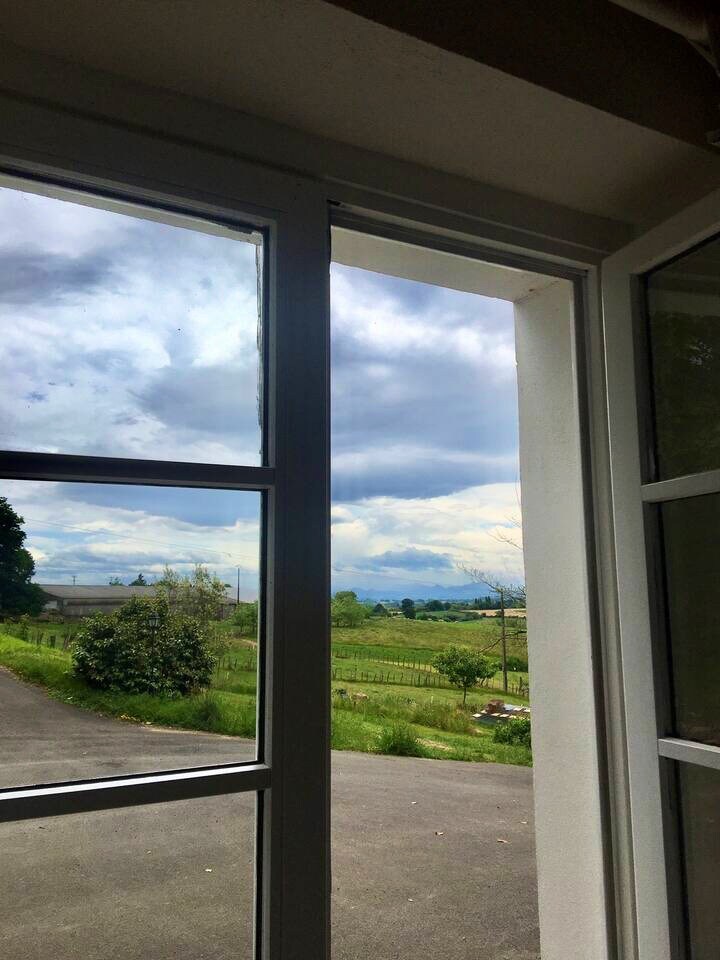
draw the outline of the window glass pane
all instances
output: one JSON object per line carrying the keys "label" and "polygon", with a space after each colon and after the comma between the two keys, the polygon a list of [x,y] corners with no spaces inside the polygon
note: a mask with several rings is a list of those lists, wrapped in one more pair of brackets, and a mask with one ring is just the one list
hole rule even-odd
{"label": "window glass pane", "polygon": [[253,954],[255,794],[247,793],[5,824],[0,824],[3,876],[0,904],[0,956],[9,960],[183,960],[250,960]]}
{"label": "window glass pane", "polygon": [[0,787],[243,761],[255,758],[260,494],[247,492],[68,483],[6,481],[0,484],[0,525],[6,544],[13,534],[15,546],[5,548],[0,577]]}
{"label": "window glass pane", "polygon": [[678,767],[682,817],[682,840],[684,856],[685,890],[690,960],[717,960],[720,940],[720,912],[718,908],[718,864],[720,860],[720,772],[681,762]]}
{"label": "window glass pane", "polygon": [[259,462],[260,434],[258,419],[258,239],[209,225],[206,232],[0,187],[0,322],[3,346],[0,352],[0,448],[36,451],[199,462],[255,464]]}
{"label": "window glass pane", "polygon": [[720,468],[720,292],[720,240],[714,242],[652,273],[647,280],[647,300],[652,370],[657,470],[656,480]]}
{"label": "window glass pane", "polygon": [[712,599],[720,578],[720,554],[718,550],[718,534],[720,530],[720,495],[709,495],[664,503],[661,507],[667,583],[670,647],[675,713],[675,734],[685,738],[720,745],[720,712],[718,708],[720,685],[720,610]]}

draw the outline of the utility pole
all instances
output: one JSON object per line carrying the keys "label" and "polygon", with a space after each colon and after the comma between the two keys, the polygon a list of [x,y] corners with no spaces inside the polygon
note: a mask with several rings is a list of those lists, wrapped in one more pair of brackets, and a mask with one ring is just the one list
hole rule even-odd
{"label": "utility pole", "polygon": [[502,586],[498,591],[500,599],[501,611],[501,646],[503,685],[504,692],[507,693],[508,689],[507,647],[506,642],[505,598],[505,590]]}

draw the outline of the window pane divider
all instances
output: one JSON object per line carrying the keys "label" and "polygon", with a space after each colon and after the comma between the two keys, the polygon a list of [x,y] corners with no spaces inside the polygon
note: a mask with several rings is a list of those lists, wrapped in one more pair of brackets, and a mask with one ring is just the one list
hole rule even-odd
{"label": "window pane divider", "polygon": [[73,455],[6,451],[0,451],[0,477],[7,479],[154,485],[260,491],[271,488],[275,481],[275,468],[264,466],[242,466]]}
{"label": "window pane divider", "polygon": [[658,749],[659,755],[665,758],[693,764],[714,769],[720,770],[720,747],[698,742],[670,737],[658,739]]}
{"label": "window pane divider", "polygon": [[720,470],[712,470],[642,485],[642,500],[647,503],[655,503],[698,496],[720,492]]}
{"label": "window pane divider", "polygon": [[157,803],[243,792],[256,792],[270,788],[270,767],[261,763],[241,763],[178,771],[174,771],[28,787],[16,787],[0,791],[0,822],[7,822]]}

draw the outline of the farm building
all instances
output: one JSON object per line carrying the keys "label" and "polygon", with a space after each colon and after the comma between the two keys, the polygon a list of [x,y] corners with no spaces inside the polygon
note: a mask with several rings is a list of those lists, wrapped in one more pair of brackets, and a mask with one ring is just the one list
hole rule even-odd
{"label": "farm building", "polygon": [[[153,596],[155,591],[154,586],[91,585],[38,584],[47,598],[43,608],[44,615],[56,614],[69,619],[80,618],[101,612],[106,613],[114,612],[130,599],[137,596]],[[236,598],[228,594],[220,612],[220,619],[225,619],[231,614],[236,604]]]}

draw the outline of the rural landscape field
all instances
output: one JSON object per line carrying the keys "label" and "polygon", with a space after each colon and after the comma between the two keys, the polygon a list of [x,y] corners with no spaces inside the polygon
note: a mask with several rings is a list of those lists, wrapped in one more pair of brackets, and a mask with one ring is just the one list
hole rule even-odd
{"label": "rural landscape field", "polygon": [[[519,705],[527,705],[527,644],[523,619],[509,609],[506,624],[508,664],[508,691],[503,693],[500,657],[501,619],[491,611],[452,622],[440,617],[469,617],[461,608],[425,615],[419,602],[416,617],[410,620],[391,607],[380,617],[366,604],[362,621],[354,626],[332,626],[331,684],[333,711],[332,744],[335,749],[379,753],[398,753],[447,759],[529,764],[532,756],[528,744],[502,742],[494,728],[481,725],[472,718],[492,698]],[[92,687],[73,668],[73,649],[84,622],[47,622],[26,616],[0,625],[0,664],[24,680],[41,685],[51,696],[77,706],[136,722],[180,727],[254,738],[256,726],[257,642],[254,637],[256,605],[242,603],[232,618],[207,623],[207,632],[214,663],[208,687],[179,697]],[[462,692],[432,665],[433,657],[451,645],[483,654],[497,670],[470,688],[464,707]]]}

